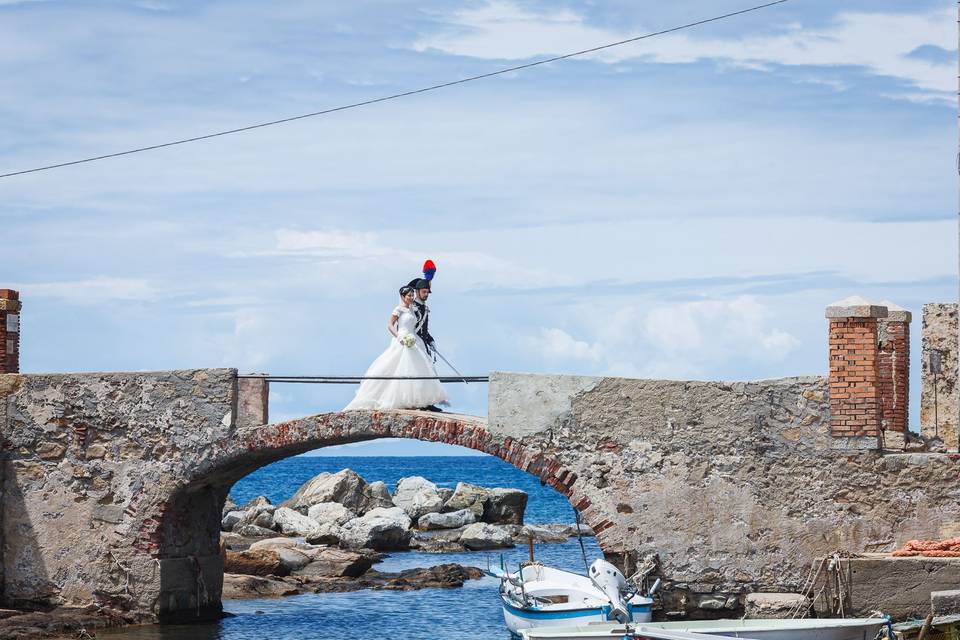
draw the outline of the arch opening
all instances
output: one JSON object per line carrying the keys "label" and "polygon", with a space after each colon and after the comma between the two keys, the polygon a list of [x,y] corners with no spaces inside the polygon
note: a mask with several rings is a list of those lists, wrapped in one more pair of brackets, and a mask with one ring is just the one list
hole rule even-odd
{"label": "arch opening", "polygon": [[588,499],[578,489],[577,476],[546,452],[528,449],[522,442],[509,438],[497,438],[489,432],[483,419],[467,416],[409,411],[357,412],[321,414],[297,420],[240,429],[234,442],[226,443],[198,466],[191,479],[174,490],[158,507],[161,517],[154,519],[155,530],[141,533],[154,545],[161,572],[159,594],[155,613],[162,622],[209,620],[220,616],[222,611],[223,552],[220,542],[221,514],[229,491],[236,482],[263,466],[316,449],[385,438],[403,438],[457,445],[493,456],[524,472],[531,474],[566,498],[598,536],[597,541],[603,554],[617,560],[604,546],[602,532],[612,525],[607,521],[598,519]]}

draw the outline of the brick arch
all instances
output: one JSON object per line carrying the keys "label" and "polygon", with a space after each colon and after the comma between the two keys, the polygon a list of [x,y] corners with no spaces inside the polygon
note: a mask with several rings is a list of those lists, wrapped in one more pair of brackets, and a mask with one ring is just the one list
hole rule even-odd
{"label": "brick arch", "polygon": [[209,454],[196,462],[173,491],[165,489],[144,502],[145,517],[137,534],[136,547],[171,566],[170,573],[158,599],[157,616],[168,621],[191,619],[199,610],[212,617],[221,611],[219,586],[199,603],[196,594],[200,575],[209,590],[210,583],[222,583],[222,565],[217,566],[221,512],[227,493],[235,482],[258,468],[279,460],[322,447],[392,437],[400,437],[462,446],[495,456],[521,470],[536,476],[545,484],[563,494],[582,515],[586,524],[596,531],[598,544],[608,557],[618,555],[605,548],[604,532],[613,526],[582,492],[584,481],[549,453],[527,446],[520,440],[492,435],[483,419],[470,416],[412,411],[355,411],[322,414],[279,423],[239,428],[229,442],[211,444]]}

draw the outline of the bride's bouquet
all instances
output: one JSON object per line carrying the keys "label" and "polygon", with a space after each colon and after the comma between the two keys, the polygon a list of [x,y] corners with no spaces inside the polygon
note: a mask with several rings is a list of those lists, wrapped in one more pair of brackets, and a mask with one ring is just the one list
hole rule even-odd
{"label": "bride's bouquet", "polygon": [[406,334],[399,337],[401,344],[408,348],[412,348],[416,345],[416,341],[415,337],[411,334]]}

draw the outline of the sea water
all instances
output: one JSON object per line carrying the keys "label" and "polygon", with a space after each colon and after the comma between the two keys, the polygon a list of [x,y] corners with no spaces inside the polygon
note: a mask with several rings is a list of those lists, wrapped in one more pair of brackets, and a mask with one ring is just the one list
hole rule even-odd
{"label": "sea water", "polygon": [[[371,640],[385,638],[393,640],[507,640],[509,636],[503,621],[498,593],[499,580],[488,577],[467,581],[462,588],[403,591],[360,591],[345,593],[309,594],[272,599],[226,600],[223,607],[231,615],[214,624],[183,626],[150,626],[98,632],[98,636],[115,640]],[[453,488],[459,480],[487,487],[513,487],[529,492],[526,523],[573,523],[573,512],[565,497],[540,483],[538,479],[490,456],[477,457],[295,457],[264,467],[236,483],[230,494],[240,504],[258,495],[265,495],[275,503],[286,499],[304,482],[318,473],[351,468],[369,481],[382,480],[394,491],[397,480],[405,476],[420,475],[443,487]],[[433,554],[414,552],[394,552],[374,568],[390,572],[451,562],[483,569],[503,563],[512,569],[528,558],[526,545],[498,551]],[[535,545],[536,559],[555,567],[584,572],[584,559],[576,538],[561,544]],[[588,563],[601,555],[593,538],[583,538]]]}

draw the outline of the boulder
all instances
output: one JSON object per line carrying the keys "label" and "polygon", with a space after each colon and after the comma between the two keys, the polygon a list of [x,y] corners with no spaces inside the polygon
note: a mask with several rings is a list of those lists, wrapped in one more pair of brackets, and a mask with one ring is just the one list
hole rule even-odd
{"label": "boulder", "polygon": [[305,537],[306,542],[310,544],[319,544],[335,546],[339,545],[342,535],[342,530],[340,526],[331,522],[324,522]]}
{"label": "boulder", "polygon": [[330,522],[337,525],[341,525],[358,516],[358,514],[335,502],[322,502],[309,507],[306,515],[320,524]]}
{"label": "boulder", "polygon": [[275,537],[257,541],[249,545],[249,550],[255,550],[266,549],[275,550],[281,548],[294,548],[299,544],[296,539],[285,537]]}
{"label": "boulder", "polygon": [[385,483],[381,481],[374,481],[365,487],[363,493],[363,500],[358,514],[361,515],[377,507],[388,508],[394,506],[390,493]]}
{"label": "boulder", "polygon": [[391,576],[381,584],[372,585],[374,589],[383,590],[407,590],[425,588],[451,588],[462,587],[466,580],[483,578],[483,573],[480,569],[473,567],[466,567],[456,564],[444,564],[439,566],[416,568],[402,571],[399,575]]}
{"label": "boulder", "polygon": [[237,552],[225,551],[224,571],[228,573],[262,576],[284,576],[289,575],[290,569],[285,567],[278,552],[272,549],[261,549]]}
{"label": "boulder", "polygon": [[235,524],[234,529],[238,526],[251,524],[268,529],[273,529],[273,520],[272,515],[276,508],[275,506],[268,503],[261,503],[253,505],[248,508],[243,509],[243,515],[239,523]]}
{"label": "boulder", "polygon": [[475,523],[466,527],[461,534],[459,541],[461,544],[471,550],[483,550],[510,547],[514,546],[514,542],[508,531],[504,528],[499,526],[486,523]]}
{"label": "boulder", "polygon": [[275,536],[275,531],[252,524],[241,524],[234,527],[233,532],[239,535],[247,538],[270,537]]}
{"label": "boulder", "polygon": [[415,536],[410,543],[410,548],[416,550],[426,553],[455,553],[467,551],[465,547],[458,542],[435,537],[427,537]]}
{"label": "boulder", "polygon": [[241,510],[248,511],[255,508],[259,507],[268,506],[273,506],[270,500],[264,496],[261,495],[254,498],[239,508]]}
{"label": "boulder", "polygon": [[438,487],[437,491],[444,503],[446,503],[452,496],[454,492],[453,489],[448,488],[444,487]]}
{"label": "boulder", "polygon": [[311,518],[300,513],[288,507],[279,507],[273,514],[274,526],[286,535],[291,535],[303,537],[310,535],[318,526],[317,522]]}
{"label": "boulder", "polygon": [[221,532],[220,536],[221,544],[227,549],[234,549],[238,547],[245,547],[247,543],[239,534],[232,532]]}
{"label": "boulder", "polygon": [[367,486],[365,480],[355,472],[349,469],[345,469],[333,474],[324,472],[309,480],[300,487],[290,499],[284,502],[282,506],[294,509],[305,514],[310,507],[318,503],[331,502],[338,503],[355,512],[359,511],[364,499],[364,490]]}
{"label": "boulder", "polygon": [[404,510],[398,507],[386,508],[376,508],[358,518],[348,521],[341,529],[340,545],[346,548],[367,548],[379,550],[396,550],[408,548],[409,541],[411,537],[410,527],[411,521]]}
{"label": "boulder", "polygon": [[226,499],[223,507],[221,511],[222,517],[231,511],[240,510],[238,506],[231,496],[228,495]]}
{"label": "boulder", "polygon": [[223,517],[221,523],[221,531],[231,531],[236,524],[242,521],[247,512],[244,511],[234,510],[226,513]]}
{"label": "boulder", "polygon": [[301,569],[311,563],[311,558],[303,552],[293,548],[277,548],[275,551],[279,557],[281,565],[288,574]]}
{"label": "boulder", "polygon": [[382,557],[378,554],[361,550],[350,550],[327,548],[319,551],[312,561],[307,565],[296,571],[296,575],[315,577],[347,577],[354,578],[360,576],[370,569],[372,565]]}
{"label": "boulder", "polygon": [[259,598],[266,597],[278,597],[299,594],[299,588],[279,580],[275,580],[249,575],[241,575],[226,573],[223,578],[222,598],[227,599]]}
{"label": "boulder", "polygon": [[435,484],[420,476],[413,476],[400,479],[393,497],[393,504],[403,509],[411,519],[415,520],[425,514],[439,512],[444,504],[438,492]]}
{"label": "boulder", "polygon": [[545,526],[527,525],[520,530],[518,538],[520,538],[519,542],[524,542],[531,536],[534,543],[564,543],[568,539],[565,526],[563,529],[549,528]]}
{"label": "boulder", "polygon": [[493,524],[524,524],[524,513],[528,498],[527,493],[519,489],[501,488],[495,488],[488,491],[481,520]]}
{"label": "boulder", "polygon": [[418,520],[417,527],[422,530],[449,529],[456,529],[476,522],[476,517],[474,513],[468,509],[447,513],[428,513],[421,516]]}
{"label": "boulder", "polygon": [[441,510],[445,512],[450,512],[468,509],[472,511],[478,519],[482,518],[484,511],[484,504],[487,498],[488,490],[482,487],[463,482],[459,482],[456,487],[453,494],[445,503]]}

